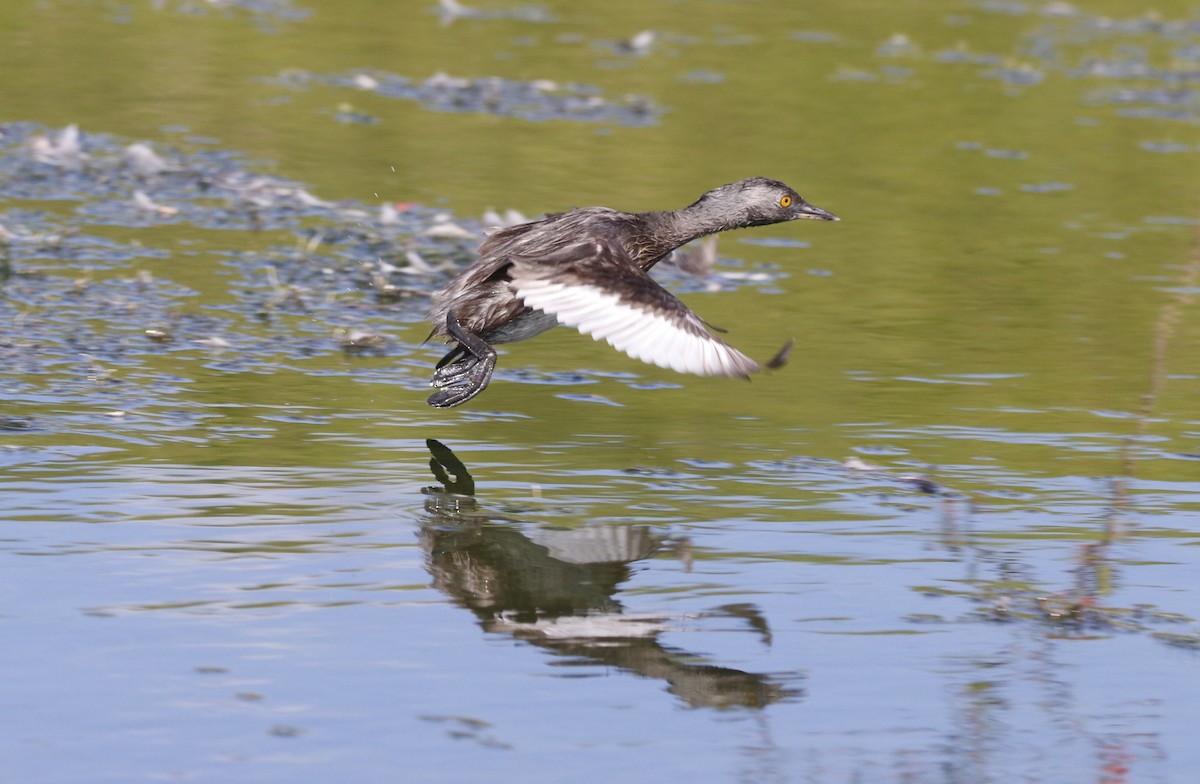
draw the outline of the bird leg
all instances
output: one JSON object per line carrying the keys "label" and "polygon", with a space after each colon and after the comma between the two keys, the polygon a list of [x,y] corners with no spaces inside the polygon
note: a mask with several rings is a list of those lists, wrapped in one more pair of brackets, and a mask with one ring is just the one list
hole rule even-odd
{"label": "bird leg", "polygon": [[497,358],[496,351],[481,337],[463,327],[451,312],[446,319],[447,331],[459,344],[443,357],[436,367],[431,384],[439,389],[428,398],[429,405],[440,408],[454,407],[470,400],[486,388],[494,370]]}
{"label": "bird leg", "polygon": [[440,370],[445,366],[456,360],[459,357],[466,356],[467,352],[461,345],[457,345],[444,356],[440,360],[435,367],[436,370]]}

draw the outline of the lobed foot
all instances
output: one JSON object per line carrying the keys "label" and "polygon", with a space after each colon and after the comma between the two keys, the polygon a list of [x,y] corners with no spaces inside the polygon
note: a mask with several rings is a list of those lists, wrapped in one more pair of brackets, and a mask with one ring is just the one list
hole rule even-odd
{"label": "lobed foot", "polygon": [[426,400],[430,406],[441,408],[455,407],[470,400],[486,388],[496,365],[497,353],[485,339],[462,326],[453,312],[446,317],[446,332],[459,343],[437,363],[430,385],[439,388]]}
{"label": "lobed foot", "polygon": [[496,364],[496,358],[493,354],[468,363],[460,362],[445,367],[448,369],[462,367],[439,382],[439,376],[435,373],[433,384],[439,387],[427,400],[429,405],[439,408],[448,408],[461,405],[481,393],[487,386]]}
{"label": "lobed foot", "polygon": [[477,364],[479,360],[472,355],[451,364],[439,366],[434,372],[429,386],[442,387],[454,384],[464,378],[470,371],[473,366]]}

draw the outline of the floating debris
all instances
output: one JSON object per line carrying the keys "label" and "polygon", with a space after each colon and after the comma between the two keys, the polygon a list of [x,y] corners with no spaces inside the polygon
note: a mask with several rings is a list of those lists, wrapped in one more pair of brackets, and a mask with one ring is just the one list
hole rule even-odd
{"label": "floating debris", "polygon": [[1040,9],[1040,13],[1044,16],[1052,17],[1057,16],[1066,17],[1079,15],[1081,13],[1079,9],[1070,3],[1066,2],[1056,1],[1054,2],[1049,2]]}
{"label": "floating debris", "polygon": [[717,235],[711,235],[700,240],[692,246],[675,250],[666,260],[685,273],[700,276],[709,274],[713,269],[718,259],[718,240]]}
{"label": "floating debris", "polygon": [[386,338],[376,333],[366,330],[355,328],[347,329],[341,328],[334,331],[334,335],[345,352],[359,354],[373,351],[377,352],[385,346],[387,342]]}
{"label": "floating debris", "polygon": [[177,214],[179,210],[173,207],[158,204],[151,200],[149,196],[144,192],[140,190],[136,190],[133,195],[133,202],[136,207],[141,210],[158,214],[164,216],[169,216]]}
{"label": "floating debris", "polygon": [[1048,193],[1063,192],[1073,190],[1074,186],[1070,183],[1054,182],[1045,182],[1047,183],[1025,184],[1020,186],[1020,190],[1031,193]]}
{"label": "floating debris", "polygon": [[456,239],[477,239],[477,233],[462,227],[452,221],[451,216],[443,213],[434,216],[434,223],[424,230],[423,235],[429,237]]}
{"label": "floating debris", "polygon": [[34,162],[69,170],[81,169],[87,157],[82,151],[77,124],[70,124],[52,137],[39,133],[29,138],[27,144],[29,155]]}
{"label": "floating debris", "polygon": [[954,64],[989,65],[999,65],[1004,59],[998,55],[983,53],[977,53],[970,50],[967,42],[959,42],[955,47],[935,53],[932,57],[936,62]]}
{"label": "floating debris", "polygon": [[500,214],[490,207],[483,213],[482,222],[488,234],[494,229],[506,228],[526,223],[530,220],[524,215],[518,211],[511,209],[506,210],[503,215]]}
{"label": "floating debris", "polygon": [[608,43],[607,46],[613,51],[620,54],[642,57],[650,53],[656,41],[656,33],[651,30],[644,30],[629,38]]}
{"label": "floating debris", "polygon": [[889,482],[897,482],[911,487],[919,492],[932,495],[943,495],[950,496],[955,494],[950,491],[940,487],[935,481],[925,476],[908,474],[897,474],[881,466],[868,463],[857,456],[852,456],[844,460],[843,467],[852,472],[866,475]]}
{"label": "floating debris", "polygon": [[816,43],[832,43],[837,42],[841,39],[836,34],[824,31],[795,31],[789,34],[790,40],[799,42]]}
{"label": "floating debris", "polygon": [[1156,142],[1144,141],[1139,143],[1140,148],[1149,152],[1160,153],[1188,153],[1197,151],[1197,147],[1188,144],[1173,142]]}
{"label": "floating debris", "polygon": [[232,344],[227,340],[218,336],[209,336],[211,337],[195,339],[193,342],[211,349],[223,350],[232,348]]}
{"label": "floating debris", "polygon": [[691,84],[708,84],[710,85],[721,84],[725,81],[725,77],[723,73],[717,71],[706,69],[695,69],[682,74],[679,78],[680,82]]}
{"label": "floating debris", "polygon": [[842,66],[834,74],[829,77],[831,81],[844,81],[873,82],[878,81],[879,77],[875,73],[859,69]]}
{"label": "floating debris", "polygon": [[997,79],[1011,85],[1027,86],[1041,83],[1045,77],[1044,72],[1030,64],[1024,63],[1017,63],[1012,65],[993,68],[983,71],[980,76],[987,79]]}
{"label": "floating debris", "polygon": [[984,153],[986,157],[1017,160],[1023,160],[1029,157],[1028,152],[1021,150],[999,149],[986,149]]}
{"label": "floating debris", "polygon": [[372,125],[380,123],[379,117],[355,110],[352,105],[345,103],[340,103],[333,115],[333,119],[338,122],[349,124]]}
{"label": "floating debris", "polygon": [[1029,7],[1026,3],[1013,0],[984,0],[977,4],[981,9],[997,13],[1012,15],[1027,15],[1030,11]]}
{"label": "floating debris", "polygon": [[648,97],[632,95],[619,99],[605,98],[596,87],[545,80],[519,81],[493,77],[463,78],[439,72],[420,82],[395,74],[361,71],[348,74],[324,75],[289,70],[267,81],[291,89],[303,89],[313,84],[369,91],[384,97],[419,102],[424,108],[437,111],[486,113],[529,120],[567,120],[593,122],[608,122],[632,126],[654,125],[664,110]]}
{"label": "floating debris", "polygon": [[913,57],[920,54],[920,48],[906,35],[902,33],[895,33],[886,41],[878,47],[875,52],[877,56],[886,57]]}
{"label": "floating debris", "polygon": [[[1086,588],[1050,593],[1040,591],[1038,584],[1007,573],[1015,567],[1010,563],[1001,563],[1001,575],[995,580],[977,579],[972,589],[960,590],[929,586],[913,588],[929,596],[957,596],[974,602],[977,606],[966,618],[996,623],[1040,624],[1051,638],[1092,639],[1123,633],[1149,632],[1149,636],[1175,646],[1191,649],[1200,648],[1200,635],[1155,631],[1155,627],[1192,622],[1191,618],[1181,614],[1163,611],[1146,605],[1123,607],[1105,605],[1100,598],[1089,593]],[[1085,564],[1078,568],[1081,579],[1092,566]]]}
{"label": "floating debris", "polygon": [[494,9],[484,9],[465,5],[457,0],[438,0],[438,4],[433,10],[440,18],[443,25],[449,25],[460,19],[483,20],[496,20],[501,19],[537,23],[550,23],[556,21],[556,17],[540,5],[522,5],[508,8]]}
{"label": "floating debris", "polygon": [[276,24],[280,22],[296,22],[303,21],[313,15],[310,9],[294,7],[292,0],[152,0],[152,9],[159,11],[170,9],[182,14],[198,16],[213,12],[224,12],[230,15],[242,15],[248,17],[264,32],[277,32]]}
{"label": "floating debris", "polygon": [[375,78],[368,74],[360,73],[354,76],[352,82],[354,87],[362,90],[371,91],[378,89],[379,83]]}
{"label": "floating debris", "polygon": [[1151,635],[1155,638],[1169,645],[1191,651],[1200,651],[1200,632],[1188,634],[1158,632]]}
{"label": "floating debris", "polygon": [[128,167],[136,176],[146,178],[158,175],[170,170],[171,166],[146,143],[139,142],[131,144],[124,149],[122,156],[124,165]]}

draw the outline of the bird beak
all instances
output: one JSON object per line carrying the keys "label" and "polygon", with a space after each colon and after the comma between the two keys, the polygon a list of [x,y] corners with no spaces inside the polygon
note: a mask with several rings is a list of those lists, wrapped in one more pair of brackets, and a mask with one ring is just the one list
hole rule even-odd
{"label": "bird beak", "polygon": [[798,219],[813,219],[829,221],[839,221],[840,219],[837,215],[817,207],[806,202],[802,202],[795,216]]}

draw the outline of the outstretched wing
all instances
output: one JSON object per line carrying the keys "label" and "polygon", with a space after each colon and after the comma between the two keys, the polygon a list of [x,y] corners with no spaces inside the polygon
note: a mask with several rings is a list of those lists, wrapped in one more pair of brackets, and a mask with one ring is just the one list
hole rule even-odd
{"label": "outstretched wing", "polygon": [[629,356],[664,368],[701,375],[745,377],[763,367],[709,332],[702,321],[683,303],[638,267],[618,242],[604,237],[589,239],[540,257],[512,257],[509,273],[514,292],[529,307],[554,315],[561,324],[573,327],[597,340],[602,339]]}

